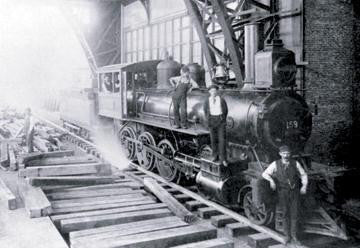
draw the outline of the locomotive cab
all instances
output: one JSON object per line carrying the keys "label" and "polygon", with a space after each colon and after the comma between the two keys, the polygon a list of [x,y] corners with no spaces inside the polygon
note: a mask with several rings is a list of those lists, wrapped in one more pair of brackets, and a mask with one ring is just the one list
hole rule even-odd
{"label": "locomotive cab", "polygon": [[126,90],[126,86],[127,74],[121,69],[127,65],[125,64],[118,64],[116,65],[106,66],[99,69],[97,73],[98,75],[98,111],[99,115],[105,117],[110,118],[121,119],[126,116],[126,102],[123,100],[125,95]]}

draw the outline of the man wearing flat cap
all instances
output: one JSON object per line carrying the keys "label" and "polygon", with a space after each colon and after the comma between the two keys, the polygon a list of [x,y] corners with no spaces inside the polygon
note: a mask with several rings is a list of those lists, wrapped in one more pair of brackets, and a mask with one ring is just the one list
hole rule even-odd
{"label": "man wearing flat cap", "polygon": [[219,162],[226,166],[228,165],[226,159],[227,158],[226,151],[226,121],[228,110],[226,102],[218,93],[218,86],[213,84],[208,88],[210,95],[205,101],[204,106],[204,111],[205,115],[208,125],[210,133],[212,151],[213,153],[213,162]]}
{"label": "man wearing flat cap", "polygon": [[305,171],[299,162],[291,158],[291,149],[287,146],[281,146],[279,150],[280,160],[275,161],[269,165],[267,169],[263,172],[262,177],[270,182],[270,186],[273,190],[277,190],[278,198],[278,207],[283,211],[284,217],[283,226],[284,224],[284,233],[288,242],[292,240],[296,244],[300,244],[297,236],[298,224],[299,198],[299,194],[306,194],[308,182],[308,177]]}

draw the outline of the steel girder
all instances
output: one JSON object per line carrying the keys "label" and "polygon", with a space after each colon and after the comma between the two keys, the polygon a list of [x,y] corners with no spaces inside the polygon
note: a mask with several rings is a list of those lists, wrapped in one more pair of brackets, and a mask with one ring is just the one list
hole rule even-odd
{"label": "steel girder", "polygon": [[[231,69],[235,76],[235,80],[237,84],[242,85],[243,81],[244,60],[243,56],[244,52],[244,25],[248,23],[259,22],[263,24],[264,28],[264,40],[270,42],[273,38],[277,36],[279,18],[286,16],[299,14],[298,10],[284,12],[278,11],[278,0],[188,0],[184,0],[195,27],[199,36],[204,53],[205,58],[210,69],[215,65],[220,63],[224,63]],[[224,45],[223,47],[216,43],[216,38],[224,38]]]}
{"label": "steel girder", "polygon": [[[95,73],[97,67],[121,62],[121,5],[126,5],[136,1],[134,0],[67,0],[65,1],[58,1],[59,6],[75,33],[83,49],[93,73]],[[149,0],[140,0],[149,15]],[[84,12],[88,16],[84,16]]]}

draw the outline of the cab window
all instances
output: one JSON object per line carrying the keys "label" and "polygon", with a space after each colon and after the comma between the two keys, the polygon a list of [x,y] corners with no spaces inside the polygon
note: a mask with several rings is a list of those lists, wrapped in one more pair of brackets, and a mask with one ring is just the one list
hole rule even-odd
{"label": "cab window", "polygon": [[101,91],[103,92],[112,93],[113,91],[113,77],[112,73],[103,73],[105,74],[101,74],[100,78],[101,82]]}
{"label": "cab window", "polygon": [[114,80],[113,79],[114,85],[114,93],[118,93],[120,90],[121,74],[119,72],[115,72],[114,74],[113,72],[113,76]]}

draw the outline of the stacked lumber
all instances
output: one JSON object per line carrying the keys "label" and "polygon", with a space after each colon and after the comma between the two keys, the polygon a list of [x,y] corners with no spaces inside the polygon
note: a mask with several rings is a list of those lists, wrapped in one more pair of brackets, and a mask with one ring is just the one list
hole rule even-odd
{"label": "stacked lumber", "polygon": [[[52,206],[52,213],[50,217],[61,233],[68,235],[71,248],[96,247],[112,248],[117,247],[167,247],[217,238],[217,228],[200,226],[191,226],[172,213],[167,204],[163,203],[159,203],[142,189],[142,185],[120,174],[120,176],[115,182],[101,185],[83,186],[65,185],[61,187],[55,186],[47,186],[44,191]],[[217,246],[220,247],[233,247],[231,246]],[[229,244],[228,240],[223,242]],[[137,184],[137,189],[133,186]]]}
{"label": "stacked lumber", "polygon": [[54,152],[42,153],[33,154],[21,157],[21,167],[18,173],[19,177],[29,177],[29,183],[34,186],[57,185],[71,184],[72,185],[84,185],[99,184],[113,182],[117,177],[109,176],[112,174],[111,165],[107,163],[101,162],[92,157],[86,156],[70,156],[75,153],[72,151],[58,151]]}
{"label": "stacked lumber", "polygon": [[49,127],[45,125],[37,125],[36,128],[36,135],[38,136],[35,136],[38,141],[39,145],[43,149],[48,149],[44,151],[52,151],[61,150],[65,149],[65,147],[61,141],[60,141],[63,134],[56,130],[55,128]]}
{"label": "stacked lumber", "polygon": [[9,167],[9,157],[8,144],[5,142],[0,142],[0,168],[7,170],[6,169],[6,167]]}

